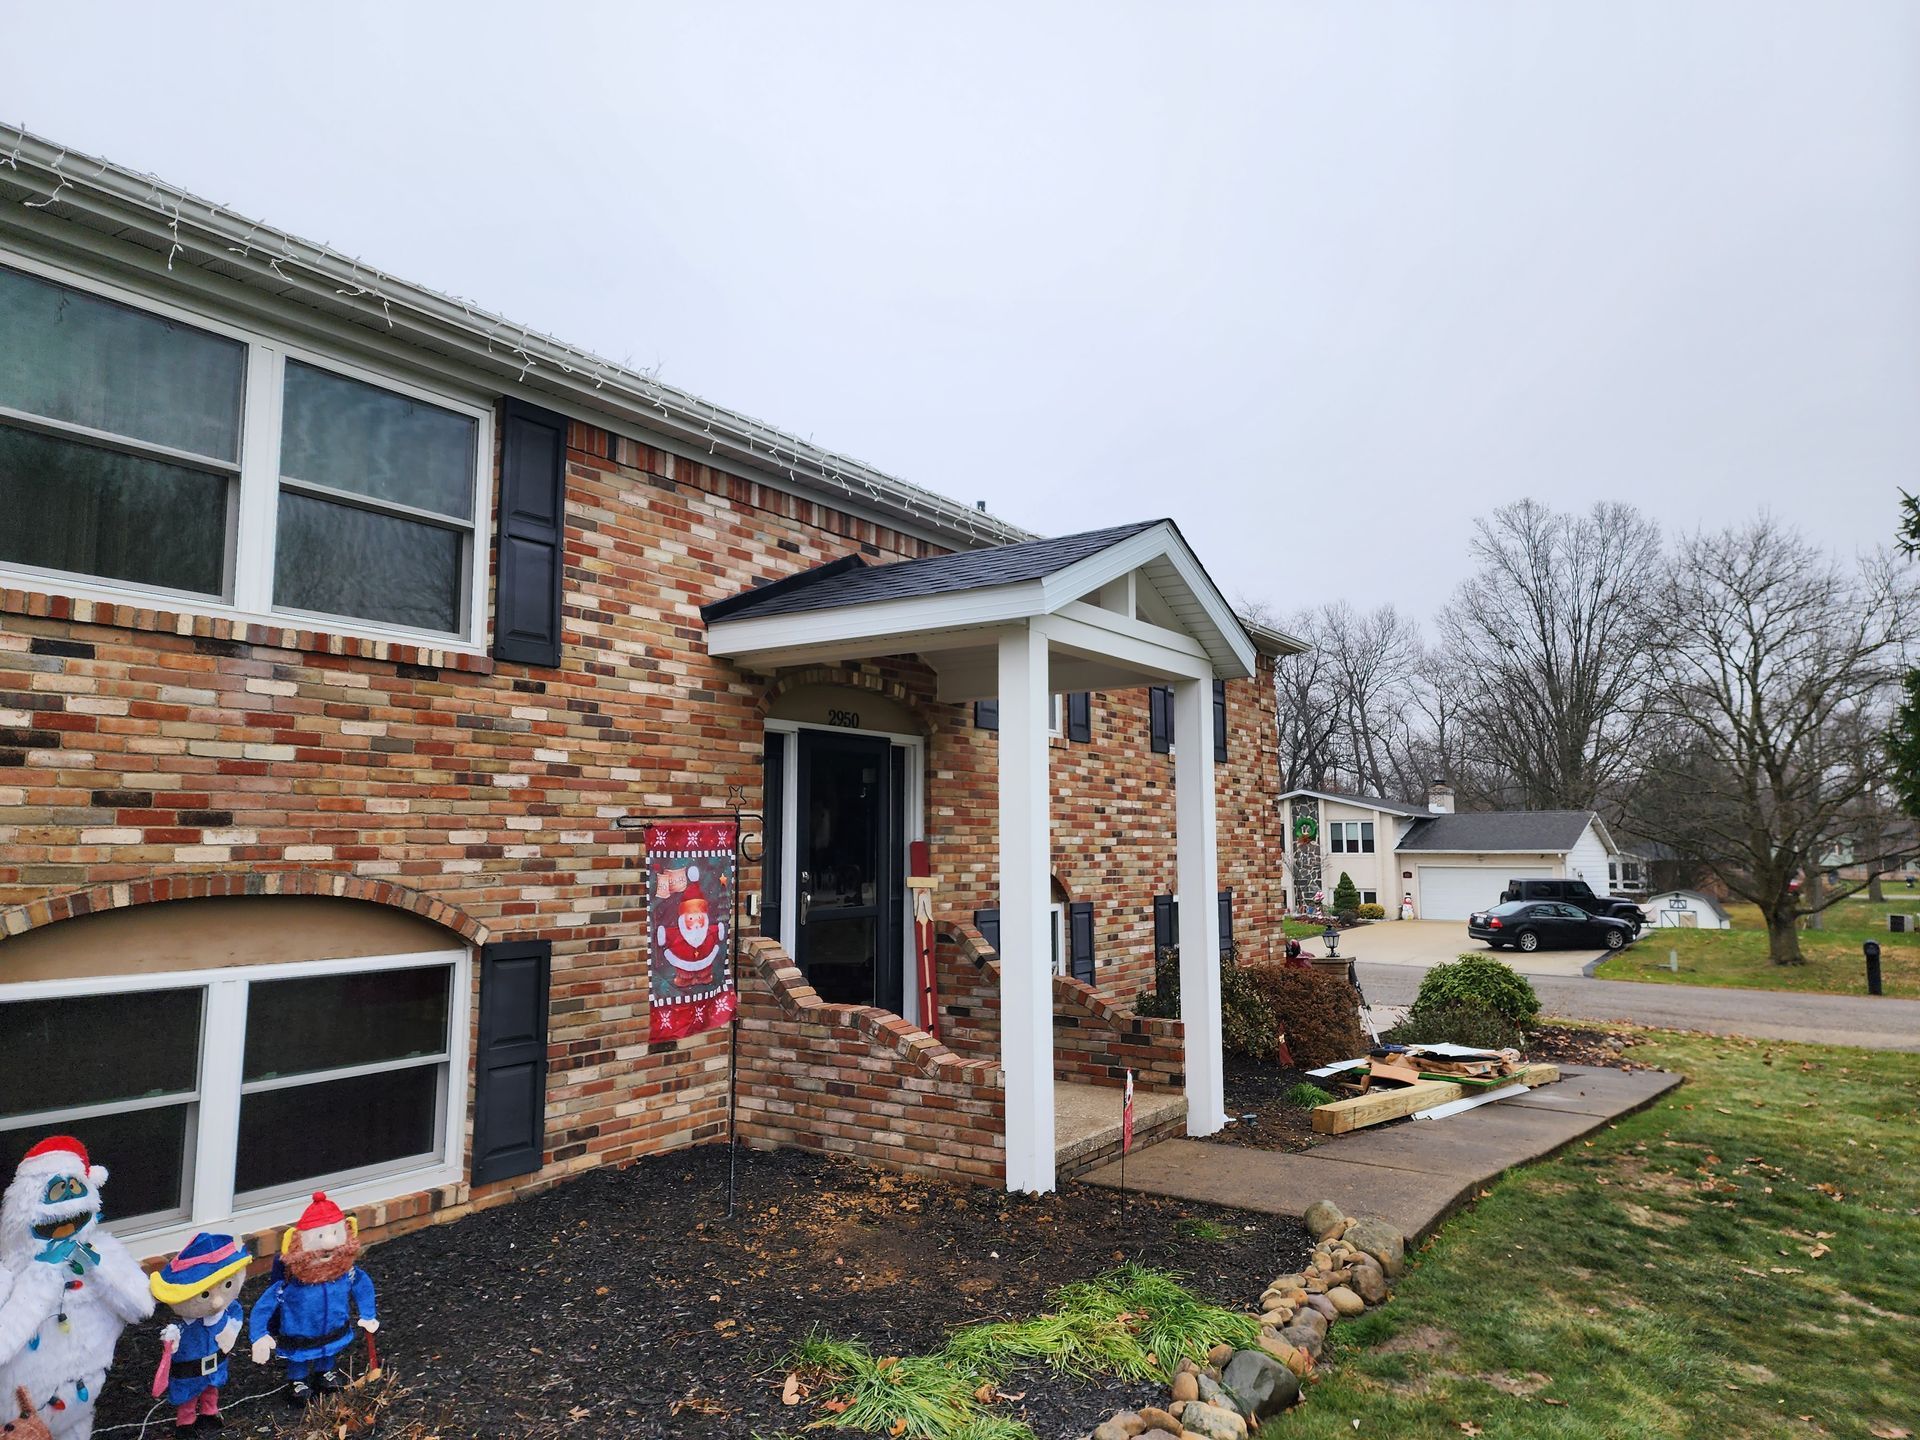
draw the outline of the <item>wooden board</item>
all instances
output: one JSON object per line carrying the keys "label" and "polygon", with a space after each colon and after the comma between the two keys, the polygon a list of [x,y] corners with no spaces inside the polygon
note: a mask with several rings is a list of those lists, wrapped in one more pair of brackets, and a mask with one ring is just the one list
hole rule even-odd
{"label": "wooden board", "polygon": [[[1312,1113],[1314,1130],[1319,1133],[1340,1134],[1398,1118],[1463,1098],[1474,1091],[1456,1082],[1423,1080],[1417,1084],[1373,1091],[1366,1094],[1316,1107]],[[1528,1065],[1503,1081],[1536,1087],[1558,1080],[1558,1068],[1551,1065]]]}

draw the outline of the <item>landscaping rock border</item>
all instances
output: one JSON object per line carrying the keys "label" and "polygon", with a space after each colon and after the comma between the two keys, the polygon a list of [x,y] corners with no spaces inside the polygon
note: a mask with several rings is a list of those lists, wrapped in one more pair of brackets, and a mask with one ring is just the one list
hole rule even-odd
{"label": "landscaping rock border", "polygon": [[1119,1412],[1092,1430],[1090,1440],[1246,1440],[1251,1431],[1298,1402],[1322,1352],[1330,1326],[1340,1319],[1359,1315],[1391,1298],[1391,1282],[1403,1273],[1406,1241],[1402,1232],[1377,1216],[1346,1217],[1332,1201],[1322,1200],[1308,1207],[1303,1220],[1316,1245],[1304,1269],[1276,1277],[1261,1295],[1259,1349],[1237,1350],[1227,1345],[1215,1346],[1202,1365],[1185,1359],[1173,1377],[1166,1406]]}

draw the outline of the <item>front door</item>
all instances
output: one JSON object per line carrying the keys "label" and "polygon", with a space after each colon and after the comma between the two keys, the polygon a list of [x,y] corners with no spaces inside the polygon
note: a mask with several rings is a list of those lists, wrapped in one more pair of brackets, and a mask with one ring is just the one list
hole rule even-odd
{"label": "front door", "polygon": [[879,1006],[898,1013],[903,1001],[904,769],[886,738],[803,729],[798,736],[796,843],[797,901],[795,960],[812,987],[828,1002]]}

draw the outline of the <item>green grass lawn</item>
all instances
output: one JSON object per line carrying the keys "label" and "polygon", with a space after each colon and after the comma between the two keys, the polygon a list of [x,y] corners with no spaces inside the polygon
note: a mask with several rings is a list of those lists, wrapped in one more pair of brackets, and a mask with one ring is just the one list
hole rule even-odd
{"label": "green grass lawn", "polygon": [[[1732,930],[1657,929],[1648,931],[1629,949],[1603,963],[1595,972],[1599,978],[1685,984],[1864,995],[1866,991],[1862,943],[1870,938],[1881,943],[1884,990],[1887,995],[1920,998],[1920,934],[1888,934],[1886,917],[1889,912],[1920,914],[1920,892],[1909,894],[1889,884],[1887,904],[1875,905],[1859,897],[1841,901],[1824,912],[1824,929],[1801,931],[1804,966],[1776,966],[1769,961],[1766,932],[1757,907],[1741,904],[1729,905]],[[1678,973],[1668,971],[1669,951],[1678,951]]]}
{"label": "green grass lawn", "polygon": [[1333,1329],[1324,1378],[1310,1388],[1307,1404],[1263,1429],[1261,1440],[1455,1440],[1464,1433],[1510,1440],[1613,1440],[1617,1437],[1896,1437],[1920,1431],[1920,1055],[1653,1034],[1634,1059],[1687,1072],[1689,1084],[1555,1159],[1501,1179],[1418,1256],[1391,1304]]}

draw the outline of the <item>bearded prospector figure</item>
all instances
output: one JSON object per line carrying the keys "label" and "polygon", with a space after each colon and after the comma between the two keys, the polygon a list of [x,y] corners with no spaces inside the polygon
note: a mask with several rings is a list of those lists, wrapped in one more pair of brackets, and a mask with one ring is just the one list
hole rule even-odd
{"label": "bearded prospector figure", "polygon": [[337,1362],[352,1342],[356,1326],[371,1336],[379,1327],[374,1286],[369,1276],[357,1267],[360,1248],[356,1224],[322,1192],[318,1192],[293,1226],[284,1232],[274,1279],[254,1304],[249,1317],[252,1359],[265,1365],[276,1351],[286,1365],[289,1404],[307,1405],[319,1391],[340,1390],[348,1381]]}

